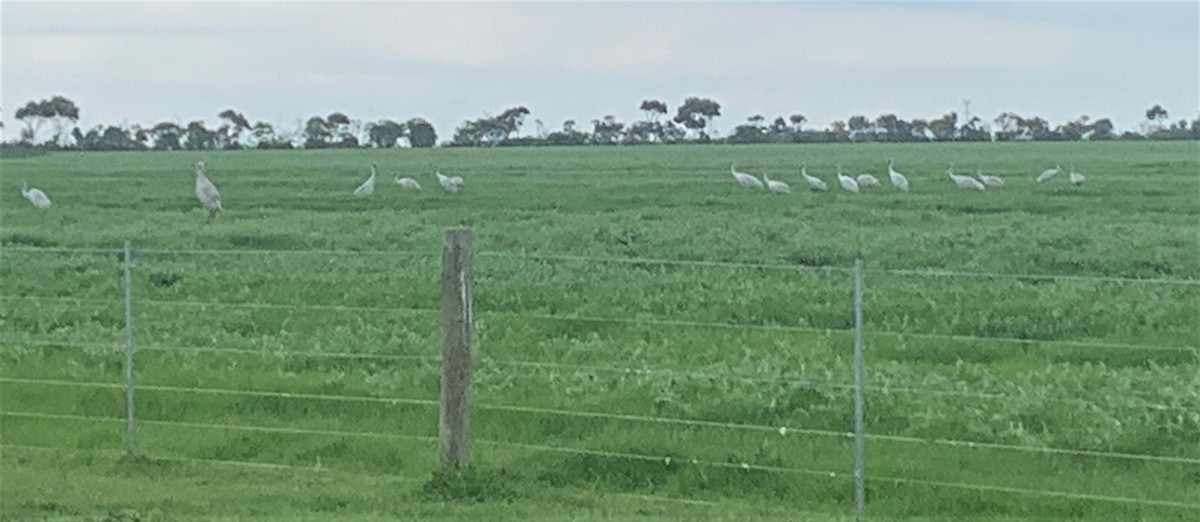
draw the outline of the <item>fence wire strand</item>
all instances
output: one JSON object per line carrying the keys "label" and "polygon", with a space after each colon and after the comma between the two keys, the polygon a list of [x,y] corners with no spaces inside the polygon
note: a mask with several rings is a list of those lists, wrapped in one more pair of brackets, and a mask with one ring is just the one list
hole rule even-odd
{"label": "fence wire strand", "polygon": [[[855,435],[850,432],[794,427],[783,425],[774,426],[754,424],[601,412],[595,412],[526,406],[482,403],[472,405],[474,409],[598,419],[776,433],[782,436],[793,435],[823,436],[850,439]],[[866,434],[868,440],[925,445],[936,445],[961,448],[1015,451],[1029,453],[1067,455],[1184,464],[1200,464],[1200,458],[1178,457],[1145,454],[1020,445],[938,438],[928,438],[881,434]],[[371,402],[395,405],[399,404],[435,406],[440,402],[432,400],[351,395],[335,395],[264,391],[147,385],[138,385],[139,390],[185,393],[193,393],[317,400]],[[81,382],[0,377],[0,382],[107,388],[117,389],[123,387],[116,383]]]}
{"label": "fence wire strand", "polygon": [[[710,267],[763,269],[794,271],[831,271],[848,273],[852,270],[849,266],[693,260],[658,258],[594,256],[563,254],[548,254],[508,251],[479,251],[475,255],[481,257],[600,263],[609,264],[647,264]],[[909,269],[867,268],[866,273],[900,275],[914,277],[941,277],[1006,278],[1032,280],[1058,280],[1196,286],[1200,285],[1200,279],[1178,278],[1155,278],[1062,274],[1043,274],[981,271],[953,271],[933,268],[923,269]],[[283,249],[177,249],[147,248],[135,250],[135,254],[170,255],[360,255],[436,257],[436,248],[424,250]],[[34,247],[2,245],[0,252],[8,251],[37,253],[70,252],[108,254],[121,254],[121,249],[111,248]]]}
{"label": "fence wire strand", "polygon": [[[852,478],[851,474],[824,470],[763,465],[746,462],[739,463],[707,461],[684,457],[677,461],[669,456],[638,454],[626,452],[571,448],[563,446],[508,442],[501,440],[474,439],[474,443],[526,450],[564,452],[568,454],[587,455],[664,463],[668,467],[674,462],[681,464],[690,463],[694,466],[749,470],[759,470],[763,472],[805,474],[845,479]],[[1167,506],[1171,508],[1200,509],[1200,504],[1193,504],[1163,500],[1108,496],[1101,494],[1040,490],[1026,490],[1026,488],[972,484],[968,482],[950,482],[876,475],[868,476],[868,480],[941,487],[964,488],[968,490],[1055,497],[1123,503]],[[437,437],[404,434],[326,430],[307,430],[303,428],[253,426],[155,420],[141,420],[142,424],[149,425],[240,431],[292,434],[312,434],[318,436],[413,440],[430,443],[438,441]],[[0,414],[22,418],[83,421],[120,422],[125,419],[78,415],[2,411]]]}

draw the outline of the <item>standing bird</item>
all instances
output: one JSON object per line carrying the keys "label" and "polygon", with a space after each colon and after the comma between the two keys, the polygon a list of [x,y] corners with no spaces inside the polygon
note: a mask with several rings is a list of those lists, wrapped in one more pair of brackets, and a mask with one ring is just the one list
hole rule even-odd
{"label": "standing bird", "polygon": [[948,168],[947,172],[950,178],[955,182],[958,187],[963,189],[985,191],[985,185],[979,181],[969,176],[964,176],[955,174],[952,165]]}
{"label": "standing bird", "polygon": [[376,175],[376,164],[371,164],[371,174],[367,180],[354,190],[353,195],[362,198],[372,195],[375,187]]}
{"label": "standing bird", "polygon": [[401,186],[401,188],[408,190],[421,190],[421,186],[415,179],[408,177],[401,177],[397,174],[395,178],[394,177],[396,183]]}
{"label": "standing bird", "polygon": [[462,178],[458,176],[450,177],[443,175],[440,171],[435,171],[435,175],[439,183],[443,189],[449,192],[455,193],[462,187],[463,183]]}
{"label": "standing bird", "polygon": [[857,175],[856,180],[859,186],[863,188],[870,187],[877,187],[881,186],[880,182],[875,176],[865,173]]}
{"label": "standing bird", "polygon": [[894,187],[907,193],[909,189],[909,183],[906,177],[901,173],[894,170],[894,159],[888,159],[888,171],[890,180]]}
{"label": "standing bird", "polygon": [[764,172],[763,178],[769,191],[773,193],[782,194],[786,194],[790,193],[790,187],[786,183],[775,180],[771,180]]}
{"label": "standing bird", "polygon": [[206,169],[206,165],[205,161],[201,160],[196,163],[195,170],[195,193],[202,204],[208,215],[207,222],[211,222],[222,210],[221,197],[219,192],[215,186],[205,175]]}
{"label": "standing bird", "polygon": [[999,188],[1004,186],[1004,182],[1003,179],[997,176],[987,175],[982,174],[981,170],[977,169],[976,176],[986,187],[993,188]]}
{"label": "standing bird", "polygon": [[735,170],[735,166],[731,163],[731,174],[740,185],[747,188],[763,188],[764,184],[757,178],[749,174]]}
{"label": "standing bird", "polygon": [[1056,167],[1052,169],[1048,169],[1044,171],[1037,177],[1035,181],[1039,183],[1046,181],[1058,174],[1061,170],[1061,166],[1056,163]]}
{"label": "standing bird", "polygon": [[36,207],[40,209],[45,209],[51,207],[51,200],[42,190],[35,188],[30,189],[26,180],[23,184],[22,192],[22,196],[28,200]]}
{"label": "standing bird", "polygon": [[1070,166],[1069,178],[1069,182],[1073,185],[1080,185],[1085,182],[1086,178],[1084,175],[1076,171],[1075,170],[1073,162]]}
{"label": "standing bird", "polygon": [[805,182],[811,191],[827,191],[827,187],[824,181],[808,174],[806,168],[806,163],[801,168],[801,174]]}
{"label": "standing bird", "polygon": [[859,184],[854,178],[844,175],[841,167],[837,165],[837,175],[840,184],[843,189],[850,192],[855,193],[859,193]]}

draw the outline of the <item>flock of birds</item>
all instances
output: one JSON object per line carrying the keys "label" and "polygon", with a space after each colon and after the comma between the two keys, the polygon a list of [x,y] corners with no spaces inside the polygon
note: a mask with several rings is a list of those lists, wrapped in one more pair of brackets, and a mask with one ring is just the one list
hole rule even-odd
{"label": "flock of birds", "polygon": [[[464,185],[464,179],[458,176],[449,176],[443,175],[439,170],[434,172],[440,186],[448,192],[455,193],[459,191]],[[367,197],[373,194],[375,188],[377,173],[377,165],[371,164],[371,176],[358,187],[354,190],[353,195],[357,197]],[[421,190],[421,186],[418,181],[410,177],[401,177],[397,174],[394,180],[402,189],[409,190]]]}
{"label": "flock of birds", "polygon": [[[195,192],[207,213],[209,223],[222,211],[221,198],[218,188],[206,177],[206,162],[200,159],[195,166]],[[986,175],[977,169],[975,177],[955,173],[952,163],[946,172],[956,186],[962,189],[983,191],[987,188],[999,188],[1005,185],[1004,180],[998,176]],[[785,182],[771,179],[764,173],[761,180],[753,175],[738,171],[735,164],[731,164],[730,173],[740,185],[747,188],[765,188],[771,192],[782,194],[790,193],[790,186]],[[869,173],[862,173],[852,177],[845,174],[840,166],[836,166],[839,185],[846,191],[856,193],[865,188],[882,186],[879,179]],[[36,207],[42,209],[50,208],[52,202],[45,192],[37,188],[29,188],[27,180],[22,186],[22,195]],[[437,170],[434,175],[442,189],[451,193],[456,193],[464,186],[464,179],[458,176],[447,176]],[[352,192],[355,197],[366,198],[374,193],[378,167],[372,163],[370,176]],[[904,192],[909,192],[909,181],[905,175],[895,170],[894,160],[888,159],[888,177],[893,187]],[[803,164],[800,173],[803,181],[811,191],[827,191],[828,187],[824,181],[807,173],[807,164]],[[418,180],[397,175],[394,180],[403,190],[422,190]],[[1061,164],[1044,171],[1034,180],[1039,183],[1045,182],[1062,172]],[[1074,164],[1070,164],[1068,179],[1071,184],[1080,185],[1086,180],[1085,176],[1075,170]]]}
{"label": "flock of birds", "polygon": [[[220,194],[217,188],[206,176],[206,163],[202,159],[196,163],[195,178],[195,189],[196,195],[208,213],[208,221],[211,222],[222,210]],[[363,198],[371,196],[374,192],[377,178],[377,166],[372,163],[370,176],[352,192],[355,197]],[[464,186],[464,179],[458,176],[445,176],[438,170],[435,175],[440,186],[447,192],[456,193]],[[411,177],[402,177],[398,175],[393,180],[404,190],[421,190],[421,184]]]}
{"label": "flock of birds", "polygon": [[[1004,180],[998,176],[983,174],[981,170],[977,170],[975,177],[955,173],[952,163],[946,173],[958,188],[983,191],[987,188],[999,188],[1005,185]],[[738,171],[735,164],[731,164],[730,171],[735,180],[742,186],[748,188],[765,188],[771,192],[779,194],[787,194],[791,192],[790,186],[785,182],[771,179],[764,173],[761,180],[750,174]],[[840,166],[837,166],[837,179],[842,189],[852,193],[858,193],[863,189],[871,187],[882,187],[880,180],[872,174],[862,173],[855,176],[846,175]],[[910,186],[907,176],[895,170],[894,160],[888,159],[888,177],[893,187],[907,193]],[[802,164],[800,174],[805,184],[812,192],[828,191],[826,182],[807,173],[807,164]],[[1053,168],[1044,171],[1034,180],[1039,183],[1049,180],[1062,171],[1061,165],[1057,165]],[[1075,170],[1074,164],[1071,164],[1068,178],[1071,184],[1080,185],[1086,180],[1085,176]]]}

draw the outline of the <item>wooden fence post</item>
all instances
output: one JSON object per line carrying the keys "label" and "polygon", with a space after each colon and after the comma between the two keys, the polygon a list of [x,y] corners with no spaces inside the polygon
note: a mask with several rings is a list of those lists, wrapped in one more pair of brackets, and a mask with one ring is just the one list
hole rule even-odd
{"label": "wooden fence post", "polygon": [[469,391],[471,376],[472,291],[472,238],[470,229],[462,228],[445,229],[443,249],[441,291],[442,372],[440,403],[439,441],[441,458],[444,465],[464,470],[469,464]]}

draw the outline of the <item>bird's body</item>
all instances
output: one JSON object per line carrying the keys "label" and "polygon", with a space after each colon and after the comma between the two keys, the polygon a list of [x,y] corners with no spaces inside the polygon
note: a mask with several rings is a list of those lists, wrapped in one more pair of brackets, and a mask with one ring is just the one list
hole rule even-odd
{"label": "bird's body", "polygon": [[985,185],[981,182],[969,176],[958,175],[953,172],[953,168],[952,167],[947,170],[949,176],[960,189],[977,190],[981,191],[985,190]]}
{"label": "bird's body", "polygon": [[880,181],[874,175],[863,173],[856,176],[856,181],[860,188],[873,187],[877,187],[881,186]]}
{"label": "bird's body", "polygon": [[376,175],[376,164],[371,164],[371,174],[367,180],[354,190],[353,195],[357,197],[364,198],[372,195],[375,187]]}
{"label": "bird's body", "polygon": [[982,174],[981,170],[977,170],[976,175],[979,180],[987,187],[992,188],[999,188],[1004,186],[1004,182],[1003,179],[997,176],[987,175]]}
{"label": "bird's body", "polygon": [[902,191],[908,192],[909,188],[909,183],[906,177],[901,173],[894,170],[894,160],[889,159],[888,166],[888,171],[890,180],[893,186]]}
{"label": "bird's body", "polygon": [[801,174],[806,184],[811,191],[828,191],[827,187],[824,181],[808,174],[806,170],[806,165],[802,165],[801,170]]}
{"label": "bird's body", "polygon": [[855,193],[859,193],[859,184],[854,178],[844,175],[840,166],[837,169],[837,176],[840,184],[843,189],[850,192]]}
{"label": "bird's body", "polygon": [[1044,171],[1037,177],[1035,181],[1039,183],[1046,181],[1058,174],[1061,170],[1061,166],[1056,164],[1056,167],[1052,169],[1048,169]]}
{"label": "bird's body", "polygon": [[451,177],[443,175],[440,171],[435,171],[435,175],[441,187],[446,191],[454,193],[461,189],[463,182],[463,178],[456,176]]}
{"label": "bird's body", "polygon": [[205,176],[206,168],[206,163],[202,160],[196,163],[195,172],[195,192],[197,197],[202,204],[208,215],[208,221],[210,222],[223,210],[220,193],[212,182]]}
{"label": "bird's body", "polygon": [[401,186],[401,188],[408,190],[421,190],[421,186],[415,179],[408,177],[400,177],[398,174],[394,179],[397,184]]}
{"label": "bird's body", "polygon": [[36,207],[40,209],[45,209],[50,207],[52,203],[49,197],[42,190],[35,188],[29,189],[27,182],[24,182],[22,190],[22,196],[28,200]]}
{"label": "bird's body", "polygon": [[790,187],[784,182],[769,179],[764,173],[763,178],[769,191],[773,193],[782,194],[786,194],[790,193]]}
{"label": "bird's body", "polygon": [[1069,182],[1073,185],[1080,185],[1085,182],[1086,178],[1084,175],[1076,171],[1073,164],[1070,167],[1069,178]]}
{"label": "bird's body", "polygon": [[763,188],[764,186],[762,181],[752,175],[742,172],[736,171],[735,167],[731,163],[731,174],[742,187],[751,188]]}

